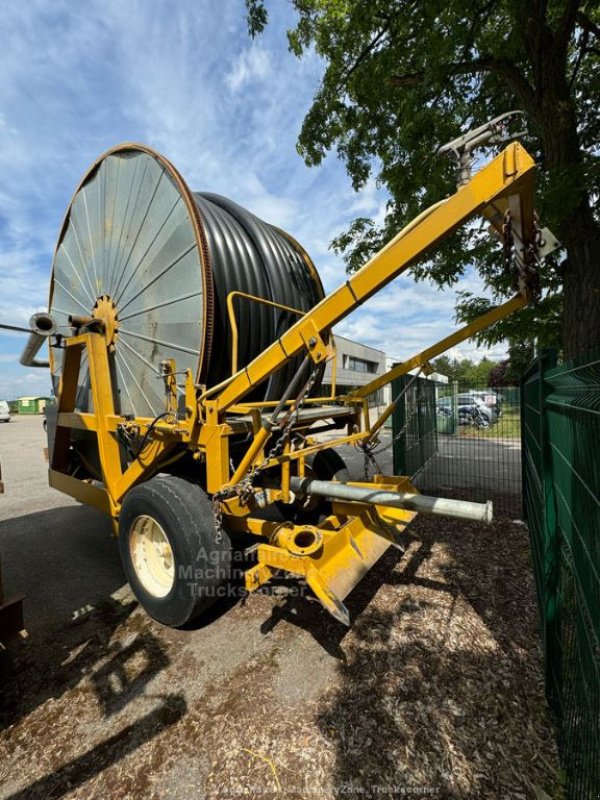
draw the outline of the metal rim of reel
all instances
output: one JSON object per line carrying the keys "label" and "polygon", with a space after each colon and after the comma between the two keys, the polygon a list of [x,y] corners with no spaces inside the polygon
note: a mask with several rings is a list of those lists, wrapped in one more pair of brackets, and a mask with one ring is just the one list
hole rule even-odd
{"label": "metal rim of reel", "polygon": [[[55,280],[55,270],[54,263],[67,228],[74,203],[79,193],[92,178],[105,160],[112,155],[130,152],[142,152],[155,159],[171,177],[185,204],[196,239],[201,269],[203,291],[202,296],[202,304],[203,324],[200,328],[199,357],[196,378],[197,382],[201,382],[209,363],[212,346],[212,337],[214,326],[214,288],[207,242],[198,208],[192,192],[179,172],[169,160],[149,146],[132,142],[126,142],[115,146],[102,153],[85,173],[74,191],[62,221],[53,255],[53,266],[50,284],[48,307],[52,308]],[[50,347],[49,360],[51,372],[55,373],[54,353]]]}
{"label": "metal rim of reel", "polygon": [[[142,339],[163,350],[174,347],[180,355],[194,354],[195,362],[184,367],[191,367],[197,385],[213,385],[220,368],[221,340],[226,292],[239,289],[228,277],[237,252],[243,254],[239,267],[251,274],[249,284],[265,282],[264,298],[280,302],[293,285],[291,305],[307,310],[324,297],[324,289],[317,270],[303,247],[289,233],[254,216],[250,211],[221,196],[192,191],[173,164],[153,148],[129,141],[105,151],[84,174],[73,194],[64,217],[54,251],[48,308],[62,316],[86,314],[101,318],[110,305],[110,329],[117,332],[113,345],[121,338],[127,351],[117,347],[121,382],[133,387],[133,396],[126,400],[127,413],[138,413],[136,396],[145,389],[142,404],[146,416],[156,412],[153,393],[129,365],[136,345],[147,346]],[[185,340],[152,334],[135,327],[135,333],[122,326],[119,317],[123,300],[126,308],[133,302],[137,317],[140,294],[149,292],[151,284],[165,279],[155,273],[156,251],[151,251],[157,239],[172,231],[183,213],[190,228],[187,241],[194,242],[193,261],[202,277],[193,277],[195,294],[203,294],[198,309],[199,329],[185,334]],[[280,317],[269,334],[259,318],[252,325],[252,331],[266,331],[257,350],[253,339],[242,366],[271,344],[292,321],[283,323]],[[163,217],[165,201],[176,197],[184,202],[177,218]],[[276,397],[288,378],[282,374],[271,390],[272,375],[264,398]],[[189,299],[190,295],[182,292],[182,297],[168,295],[150,311]],[[144,164],[138,168],[116,166],[111,157],[132,157],[131,164]],[[51,348],[49,362],[52,374],[58,376],[61,361]],[[155,174],[168,179],[172,189],[149,185]],[[145,289],[138,283],[147,267],[152,270]],[[306,278],[294,278],[292,264],[301,265]],[[156,323],[160,329],[167,321],[158,316]],[[77,389],[85,399],[86,382]],[[148,248],[136,262],[145,243],[150,242]],[[131,289],[138,284],[139,291],[131,297]],[[145,357],[154,363],[153,351]],[[139,212],[143,201],[145,213]],[[83,411],[88,402],[82,399]],[[257,299],[264,294],[256,290]],[[225,213],[227,220],[217,218]]]}

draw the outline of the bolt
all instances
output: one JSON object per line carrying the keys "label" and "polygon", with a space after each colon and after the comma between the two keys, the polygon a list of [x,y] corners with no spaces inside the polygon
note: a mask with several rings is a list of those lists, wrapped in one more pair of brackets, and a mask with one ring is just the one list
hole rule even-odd
{"label": "bolt", "polygon": [[314,336],[309,339],[308,344],[311,349],[315,347],[317,343],[317,340]]}

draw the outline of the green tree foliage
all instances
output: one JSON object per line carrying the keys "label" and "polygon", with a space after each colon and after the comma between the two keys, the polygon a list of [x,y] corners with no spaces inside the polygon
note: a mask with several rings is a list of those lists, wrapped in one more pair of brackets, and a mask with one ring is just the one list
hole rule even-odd
{"label": "green tree foliage", "polygon": [[[591,0],[426,0],[291,0],[298,14],[296,27],[288,32],[290,50],[300,57],[312,47],[324,61],[325,71],[299,135],[298,150],[309,165],[318,165],[327,153],[335,150],[344,161],[355,189],[359,190],[372,175],[391,195],[384,223],[379,228],[372,219],[358,218],[332,244],[344,256],[349,270],[355,269],[423,208],[455,191],[454,167],[435,154],[440,145],[466,130],[517,106],[527,112],[527,134],[524,143],[541,165],[537,205],[542,219],[560,239],[564,247],[560,264],[550,260],[542,269],[544,298],[538,307],[526,309],[487,332],[482,338],[490,344],[507,337],[515,343],[537,338],[540,345],[563,342],[569,356],[600,345],[600,168],[598,99],[600,95],[600,4]],[[510,294],[510,283],[498,247],[492,246],[483,226],[470,226],[455,235],[412,271],[418,279],[431,278],[440,286],[453,286],[469,265],[475,265],[498,300]],[[470,320],[490,305],[485,299],[463,295],[456,309],[459,320]],[[247,0],[250,31],[255,36],[268,22],[264,0]]]}
{"label": "green tree foliage", "polygon": [[493,366],[489,374],[489,382],[490,386],[502,386],[518,384],[521,378],[533,360],[534,356],[534,349],[531,343],[512,343],[509,348],[509,357]]}
{"label": "green tree foliage", "polygon": [[432,361],[432,366],[435,372],[439,373],[448,377],[450,381],[458,381],[461,387],[468,388],[481,388],[490,385],[489,380],[490,374],[499,364],[505,362],[496,362],[484,357],[479,363],[466,359],[453,359],[448,356],[442,356]]}

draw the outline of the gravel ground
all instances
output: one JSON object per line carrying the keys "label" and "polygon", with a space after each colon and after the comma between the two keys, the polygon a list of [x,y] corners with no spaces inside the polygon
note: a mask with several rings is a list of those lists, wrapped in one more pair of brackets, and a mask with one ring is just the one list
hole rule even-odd
{"label": "gravel ground", "polygon": [[[559,798],[557,755],[543,694],[542,659],[526,527],[501,519],[492,526],[419,518],[412,526],[406,553],[388,552],[347,600],[354,625],[348,630],[333,620],[302,590],[288,596],[275,592],[230,599],[188,630],[172,631],[153,622],[138,608],[126,586],[120,585],[112,548],[99,567],[113,578],[96,591],[96,599],[65,619],[62,602],[44,630],[37,627],[24,645],[0,658],[0,798],[149,798],[153,800],[255,797],[309,798],[430,796],[444,798]],[[44,535],[14,506],[17,515],[0,524],[0,548],[16,525],[23,539]],[[20,587],[34,594],[41,578],[39,562],[31,586]],[[36,548],[24,546],[22,559],[36,560]],[[11,476],[2,452],[4,475],[9,489]]]}

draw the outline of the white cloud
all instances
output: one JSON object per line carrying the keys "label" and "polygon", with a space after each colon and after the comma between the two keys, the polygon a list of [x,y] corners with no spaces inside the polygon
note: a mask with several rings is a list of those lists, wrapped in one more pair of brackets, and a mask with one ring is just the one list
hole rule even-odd
{"label": "white cloud", "polygon": [[271,71],[271,65],[268,52],[256,44],[253,44],[244,50],[234,59],[231,70],[225,77],[225,81],[230,91],[235,92],[256,79],[262,80],[267,77]]}
{"label": "white cloud", "polygon": [[51,395],[51,387],[48,371],[41,369],[36,373],[27,373],[17,376],[13,376],[1,374],[0,381],[0,399],[13,400],[20,396],[47,396]]}
{"label": "white cloud", "polygon": [[[294,235],[312,256],[329,292],[346,279],[343,261],[329,249],[329,242],[359,214],[384,219],[386,195],[371,178],[359,194],[355,193],[339,159],[330,155],[319,168],[308,169],[296,152],[297,135],[324,66],[312,50],[301,62],[288,52],[285,31],[294,20],[289,4],[272,4],[269,25],[259,43],[249,41],[240,0],[207,0],[202,4],[166,4],[157,0],[92,0],[84,4],[32,0],[28,3],[10,3],[3,10],[3,46],[0,50],[0,268],[0,321],[25,325],[33,312],[46,307],[52,254],[58,229],[73,191],[84,171],[102,151],[122,140],[147,142],[170,158],[194,190],[222,193]],[[449,332],[453,326],[454,294],[402,277],[340,326],[340,332],[387,349],[393,355],[407,355]],[[28,373],[10,359],[19,348],[19,336],[0,334],[1,394],[29,392],[29,383],[48,384],[47,373]]]}
{"label": "white cloud", "polygon": [[[438,342],[460,327],[454,320],[454,311],[457,290],[468,290],[478,294],[486,294],[481,278],[471,270],[458,284],[455,288],[442,290],[428,282],[415,282],[408,271],[383,290],[365,302],[357,312],[336,326],[335,332],[382,350],[396,360],[405,359]],[[491,348],[478,346],[473,340],[467,340],[447,353],[454,358],[467,358],[478,361],[484,357],[499,359],[506,357],[506,343]]]}

